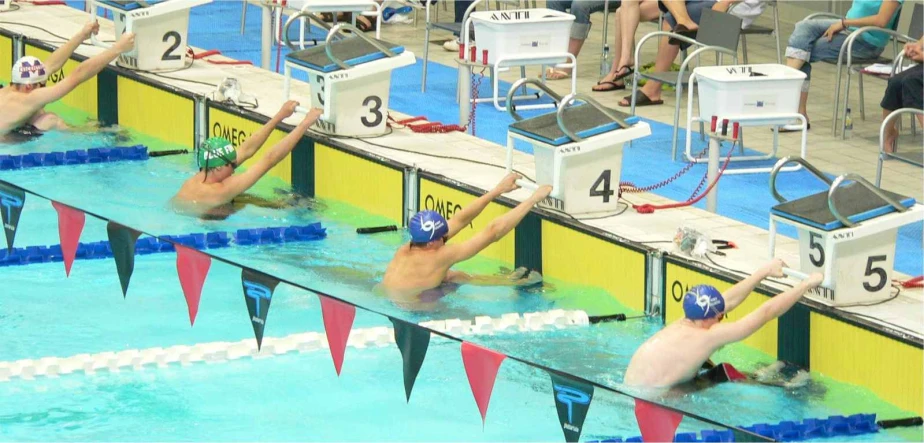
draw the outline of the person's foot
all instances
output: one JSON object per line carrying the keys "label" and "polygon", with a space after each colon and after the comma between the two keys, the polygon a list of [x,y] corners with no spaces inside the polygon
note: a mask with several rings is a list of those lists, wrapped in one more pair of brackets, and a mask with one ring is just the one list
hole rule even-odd
{"label": "person's foot", "polygon": [[625,74],[628,68],[622,68],[622,72],[616,71],[617,72],[612,71],[607,74],[604,78],[597,82],[596,86],[592,87],[592,90],[596,92],[605,92],[626,89],[625,82],[621,79],[626,77],[625,76],[618,78],[620,74]]}
{"label": "person's foot", "polygon": [[458,52],[461,44],[461,40],[458,38],[444,42],[443,47],[446,51],[453,52]]}
{"label": "person's foot", "polygon": [[551,67],[546,69],[545,75],[547,80],[558,80],[567,79],[571,77],[571,69],[565,69],[567,68],[559,69],[551,68]]}
{"label": "person's foot", "polygon": [[[693,22],[685,23],[679,24],[673,28],[672,33],[680,35],[695,40],[699,26]],[[681,49],[685,49],[690,46],[690,44],[674,38],[670,38],[667,42],[671,45],[679,46]]]}
{"label": "person's foot", "polygon": [[[657,94],[648,95],[644,88],[638,90],[638,95],[636,99],[636,107],[652,106],[663,104],[663,100],[660,97],[660,89]],[[632,103],[632,95],[624,97],[619,103],[619,106],[624,107],[631,107]]]}

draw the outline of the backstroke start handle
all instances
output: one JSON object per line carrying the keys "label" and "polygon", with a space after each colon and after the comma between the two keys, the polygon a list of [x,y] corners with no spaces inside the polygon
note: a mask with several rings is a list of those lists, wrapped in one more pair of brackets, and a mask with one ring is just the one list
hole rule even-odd
{"label": "backstroke start handle", "polygon": [[[785,267],[781,270],[783,270],[783,274],[794,279],[799,280],[805,280],[809,278],[809,275],[803,272],[790,268]],[[826,277],[820,286],[826,288],[831,289],[830,285],[827,281]]]}

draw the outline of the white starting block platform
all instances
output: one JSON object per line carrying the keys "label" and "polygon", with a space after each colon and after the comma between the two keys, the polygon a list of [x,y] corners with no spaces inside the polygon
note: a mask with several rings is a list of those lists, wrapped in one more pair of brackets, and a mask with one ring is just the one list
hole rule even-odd
{"label": "white starting block platform", "polygon": [[[95,19],[99,7],[113,12],[116,40],[124,33],[135,33],[135,48],[130,52],[120,55],[117,62],[121,66],[136,70],[151,71],[174,70],[186,67],[189,63],[186,51],[188,40],[189,10],[193,7],[209,3],[213,0],[91,0],[89,6]],[[98,40],[95,35],[90,37],[94,45],[105,47],[111,46]]]}
{"label": "white starting block platform", "polygon": [[0,12],[6,11],[11,9],[12,1],[14,0],[0,0]]}
{"label": "white starting block platform", "polygon": [[[897,231],[899,227],[924,220],[924,205],[917,204],[914,199],[880,189],[858,175],[852,174],[843,175],[832,181],[800,157],[787,157],[777,163],[771,176],[771,192],[780,203],[770,210],[770,253],[773,258],[775,251],[776,222],[792,224],[798,229],[800,268],[802,275],[820,271],[826,276],[821,286],[807,295],[829,306],[842,307],[855,306],[885,300],[891,298]],[[829,185],[829,190],[788,202],[776,190],[777,172],[789,162],[800,163]],[[846,180],[852,183],[841,186]]]}
{"label": "white starting block platform", "polygon": [[[779,146],[779,126],[801,123],[801,158],[807,158],[807,120],[797,112],[801,88],[806,76],[803,72],[784,65],[774,64],[758,64],[698,67],[694,69],[690,77],[688,87],[685,159],[691,162],[703,162],[707,160],[694,158],[692,154],[692,129],[694,123],[710,124],[714,115],[720,122],[725,118],[742,126],[771,126],[774,135],[772,151],[765,155],[742,155],[731,157],[732,162],[771,160],[776,157]],[[768,167],[728,169],[723,174],[767,173],[772,170]],[[693,115],[693,90],[698,90],[699,115]],[[786,172],[798,170],[801,166],[782,169]],[[698,88],[693,87],[698,83]]]}
{"label": "white starting block platform", "polygon": [[[341,24],[333,28],[328,35],[327,44],[293,52],[286,56],[284,94],[287,100],[290,96],[290,86],[293,68],[304,71],[308,74],[311,87],[311,107],[323,109],[324,113],[316,126],[317,130],[333,135],[348,136],[372,136],[386,133],[391,74],[392,69],[413,64],[416,60],[414,54],[399,45],[365,36],[351,25]],[[354,37],[331,41],[343,29],[353,30]]]}
{"label": "white starting block platform", "polygon": [[[509,94],[525,84],[535,85],[557,101],[558,111],[523,120],[516,112],[516,108],[508,97],[508,111],[517,121],[509,126],[507,142],[507,171],[512,172],[515,140],[523,140],[533,145],[536,165],[536,183],[518,182],[522,187],[534,189],[541,185],[553,185],[553,192],[544,206],[573,215],[613,212],[619,210],[619,187],[623,144],[651,134],[650,126],[638,118],[604,107],[589,97],[579,94],[572,94],[562,98],[536,79],[523,79],[513,85]],[[569,106],[579,99],[585,103],[574,106]]]}

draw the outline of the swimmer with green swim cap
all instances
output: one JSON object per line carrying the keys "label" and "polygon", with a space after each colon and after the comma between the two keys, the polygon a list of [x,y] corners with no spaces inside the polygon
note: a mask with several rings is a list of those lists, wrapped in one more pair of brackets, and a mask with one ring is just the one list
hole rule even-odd
{"label": "swimmer with green swim cap", "polygon": [[121,54],[130,51],[134,46],[134,34],[126,33],[110,48],[84,61],[53,85],[47,86],[48,77],[60,71],[66,62],[81,43],[99,31],[99,24],[95,21],[89,23],[78,33],[48,57],[45,62],[31,56],[25,56],[15,61],[11,74],[11,85],[0,89],[0,141],[15,141],[24,137],[28,138],[40,136],[44,131],[69,128],[60,117],[44,110],[45,106],[63,98],[81,84],[97,75]]}
{"label": "swimmer with green swim cap", "polygon": [[816,273],[792,288],[773,297],[737,321],[722,323],[725,315],[740,305],[766,277],[783,277],[784,261],[776,259],[723,293],[708,284],[692,287],[682,300],[684,317],[665,327],[640,346],[630,362],[625,374],[625,384],[633,386],[647,388],[670,388],[702,376],[712,381],[734,381],[746,377],[727,364],[720,364],[704,374],[698,374],[713,354],[725,345],[743,340],[760,330],[764,325],[788,311],[809,290],[819,285],[824,277]]}
{"label": "swimmer with green swim cap", "polygon": [[210,138],[200,145],[197,155],[198,173],[186,181],[171,201],[174,207],[181,212],[206,218],[222,218],[233,212],[231,202],[250,188],[271,169],[288,156],[308,129],[315,123],[322,113],[319,109],[312,109],[293,131],[274,146],[264,155],[250,165],[244,173],[234,175],[235,169],[255,155],[264,144],[276,126],[294,113],[298,103],[294,101],[286,102],[273,118],[236,148],[226,139],[219,137]]}

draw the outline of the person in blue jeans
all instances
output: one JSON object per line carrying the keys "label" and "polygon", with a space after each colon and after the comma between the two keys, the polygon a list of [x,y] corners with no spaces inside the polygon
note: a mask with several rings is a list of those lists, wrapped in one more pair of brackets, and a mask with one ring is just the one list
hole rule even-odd
{"label": "person in blue jeans", "polygon": [[[571,27],[568,51],[577,58],[585,41],[589,35],[592,25],[590,18],[591,14],[604,11],[607,6],[611,12],[617,10],[621,4],[621,0],[610,0],[608,6],[604,0],[547,0],[547,8],[562,12],[569,12],[576,17]],[[569,78],[571,74],[571,69],[559,69],[549,68],[546,73],[546,79],[555,80]]]}
{"label": "person in blue jeans", "polygon": [[[854,0],[844,19],[816,19],[799,21],[789,39],[785,53],[787,65],[805,72],[807,76],[802,88],[798,112],[808,119],[806,108],[813,61],[837,59],[840,51],[848,36],[847,32],[852,32],[863,26],[875,26],[888,29],[894,29],[898,19],[900,6],[903,0]],[[866,32],[855,40],[852,47],[852,57],[862,59],[877,58],[889,41],[890,36],[882,32]],[[782,133],[797,130],[791,125],[783,126]]]}

